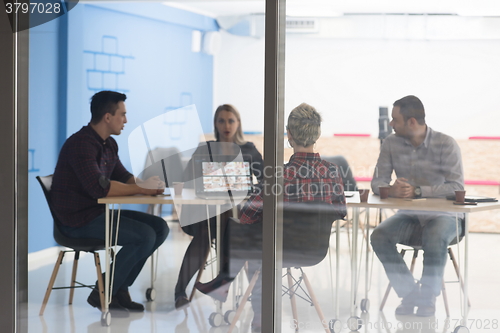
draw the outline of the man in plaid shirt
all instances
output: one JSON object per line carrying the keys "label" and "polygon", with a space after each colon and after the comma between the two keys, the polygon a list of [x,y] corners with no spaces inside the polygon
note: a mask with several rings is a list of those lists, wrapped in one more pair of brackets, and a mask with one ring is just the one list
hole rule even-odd
{"label": "man in plaid shirt", "polygon": [[[138,180],[124,168],[118,156],[118,145],[111,135],[119,135],[127,121],[124,94],[111,91],[100,91],[93,96],[91,102],[92,121],[69,138],[62,147],[53,177],[51,200],[53,210],[59,221],[59,229],[70,238],[84,238],[105,239],[105,206],[97,203],[97,198],[138,194],[155,195],[163,192],[165,185],[158,177],[152,177],[145,181]],[[141,270],[147,259],[165,240],[170,230],[162,218],[141,212],[122,210],[117,244],[122,246],[115,259],[114,284],[112,291],[112,301],[109,307],[113,316],[128,317],[128,311],[144,311],[144,306],[131,300],[128,290]],[[89,304],[95,307],[102,308],[98,290],[94,289],[88,298]],[[115,216],[114,221],[116,226],[117,219]]]}

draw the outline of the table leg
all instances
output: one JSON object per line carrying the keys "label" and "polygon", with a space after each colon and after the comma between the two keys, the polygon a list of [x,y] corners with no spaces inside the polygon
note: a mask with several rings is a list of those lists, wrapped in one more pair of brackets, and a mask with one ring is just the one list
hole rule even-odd
{"label": "table leg", "polygon": [[356,307],[356,292],[357,270],[357,241],[359,221],[359,208],[355,207],[353,209],[353,215],[352,238],[352,245],[351,268],[351,298],[350,315],[355,317],[356,313],[355,305]]}
{"label": "table leg", "polygon": [[[101,323],[102,326],[109,326],[111,323],[111,317],[109,311],[109,303],[110,289],[109,285],[110,279],[109,273],[110,263],[110,224],[112,220],[110,214],[110,205],[106,205],[105,212],[105,272],[108,274],[105,274],[104,293],[104,301],[101,305],[102,310]],[[114,210],[112,208],[111,212]]]}
{"label": "table leg", "polygon": [[353,217],[352,240],[352,246],[351,269],[351,296],[350,313],[351,315],[347,322],[347,327],[352,331],[358,331],[361,327],[361,322],[360,318],[356,316],[356,306],[357,268],[357,242],[359,222],[359,207],[353,207]]}
{"label": "table leg", "polygon": [[468,297],[468,262],[469,248],[468,250],[469,242],[469,214],[465,212],[465,219],[464,223],[465,227],[464,240],[464,248],[465,246],[464,253],[464,290],[463,313],[463,325],[466,326],[468,317],[468,303],[467,305]]}
{"label": "table leg", "polygon": [[370,229],[370,217],[369,213],[370,209],[368,207],[365,209],[366,221],[366,229],[365,227],[366,233],[366,258],[365,262],[366,266],[365,279],[365,298],[363,302],[365,306],[361,307],[363,312],[368,312],[368,301],[369,279],[369,262],[370,246],[369,239],[370,233],[369,235]]}
{"label": "table leg", "polygon": [[[222,265],[221,264],[222,252],[221,243],[221,220],[220,216],[221,212],[220,205],[216,205],[216,233],[217,258],[217,274],[219,274],[221,270]],[[222,302],[217,301],[217,312],[218,312],[222,314]]]}

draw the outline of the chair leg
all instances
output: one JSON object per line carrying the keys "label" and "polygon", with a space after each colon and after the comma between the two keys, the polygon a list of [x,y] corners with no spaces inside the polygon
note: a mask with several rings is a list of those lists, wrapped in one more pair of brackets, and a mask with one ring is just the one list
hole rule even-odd
{"label": "chair leg", "polygon": [[39,315],[42,316],[44,312],[45,308],[50,296],[51,292],[61,264],[62,264],[63,259],[66,251],[60,251],[58,258],[56,262],[50,279],[47,288],[42,304]]}
{"label": "chair leg", "polygon": [[241,297],[240,303],[233,320],[227,332],[232,333],[233,330],[240,316],[243,311],[245,305],[255,285],[257,280],[260,273],[260,269],[258,269],[254,274],[245,293],[242,298]]}
{"label": "chair leg", "polygon": [[78,266],[79,258],[80,251],[75,251],[75,254],[73,264],[71,280],[70,288],[69,303],[71,305],[73,301],[74,291],[75,284]]}
{"label": "chair leg", "polygon": [[309,281],[305,272],[303,272],[303,278],[306,285],[306,287],[311,298],[314,306],[320,319],[321,323],[322,323],[326,333],[330,333],[330,329],[329,328],[326,320],[318,302],[315,295],[311,285]]}
{"label": "chair leg", "polygon": [[104,283],[103,279],[101,266],[99,254],[96,252],[94,252],[94,258],[96,270],[98,286],[97,286],[99,291],[101,306],[101,311],[104,312],[105,308],[104,309],[105,303]]}
{"label": "chair leg", "polygon": [[[461,286],[462,292],[464,292],[464,285],[463,281],[458,264],[458,263],[451,248],[449,246],[448,251],[449,255],[454,267],[456,274]],[[471,307],[470,299],[469,298],[467,299],[468,307]]]}
{"label": "chair leg", "polygon": [[[390,291],[392,288],[391,284],[389,283],[379,308],[379,311],[383,311],[383,309],[388,298]],[[402,257],[404,257],[406,252],[405,248],[404,250],[403,248],[400,253]],[[412,270],[415,262],[413,258],[412,263]]]}
{"label": "chair leg", "polygon": [[443,278],[442,285],[442,292],[445,309],[447,318],[449,318],[450,317],[449,308],[445,283],[444,279]]}
{"label": "chair leg", "polygon": [[[291,269],[287,267],[287,274],[288,284],[290,295],[290,299],[292,310],[293,318],[296,324],[297,322],[298,324],[298,318],[297,307],[296,303],[295,290],[291,289],[293,288],[293,283]],[[298,328],[295,330],[298,331]]]}
{"label": "chair leg", "polygon": [[415,266],[416,260],[417,259],[419,250],[414,250],[414,252],[411,263],[410,268],[410,272],[413,274]]}

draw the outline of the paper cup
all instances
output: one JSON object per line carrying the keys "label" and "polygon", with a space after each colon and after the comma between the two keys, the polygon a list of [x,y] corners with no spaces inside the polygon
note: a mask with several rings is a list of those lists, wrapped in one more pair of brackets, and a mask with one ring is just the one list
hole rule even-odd
{"label": "paper cup", "polygon": [[360,202],[367,202],[369,193],[370,191],[367,189],[358,189],[358,190],[360,197]]}
{"label": "paper cup", "polygon": [[379,192],[381,200],[382,199],[387,199],[389,196],[390,187],[388,186],[382,186],[384,187],[379,187]]}
{"label": "paper cup", "polygon": [[465,195],[466,191],[464,190],[456,190],[455,193],[455,201],[458,202],[463,203],[465,200]]}
{"label": "paper cup", "polygon": [[184,184],[183,182],[174,182],[173,184],[174,188],[175,196],[179,196],[182,195],[183,188]]}

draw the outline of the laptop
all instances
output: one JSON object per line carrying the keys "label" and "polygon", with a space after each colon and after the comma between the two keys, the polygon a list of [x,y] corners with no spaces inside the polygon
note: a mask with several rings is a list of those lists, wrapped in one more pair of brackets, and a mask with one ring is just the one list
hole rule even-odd
{"label": "laptop", "polygon": [[251,163],[251,155],[239,155],[235,160],[233,156],[198,154],[193,156],[194,173],[196,177],[194,181],[195,185],[195,192],[197,197],[208,199],[211,198],[223,199],[244,198],[250,194],[253,190]]}

